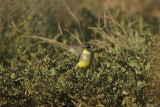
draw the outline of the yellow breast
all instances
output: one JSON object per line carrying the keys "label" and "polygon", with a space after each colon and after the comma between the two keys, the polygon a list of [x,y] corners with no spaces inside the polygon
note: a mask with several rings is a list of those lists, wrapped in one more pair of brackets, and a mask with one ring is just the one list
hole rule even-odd
{"label": "yellow breast", "polygon": [[77,65],[77,67],[84,68],[85,68],[85,69],[90,67],[91,63],[92,62],[86,61],[80,61]]}
{"label": "yellow breast", "polygon": [[77,65],[77,67],[86,69],[90,68],[93,58],[93,54],[91,52],[84,50],[81,55],[80,59]]}

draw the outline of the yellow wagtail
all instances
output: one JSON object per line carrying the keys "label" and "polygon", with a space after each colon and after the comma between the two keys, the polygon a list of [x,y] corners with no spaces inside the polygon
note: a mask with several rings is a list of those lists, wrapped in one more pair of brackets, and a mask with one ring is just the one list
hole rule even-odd
{"label": "yellow wagtail", "polygon": [[78,65],[77,63],[76,67],[83,68],[86,70],[89,69],[93,61],[94,55],[92,51],[91,50],[90,44],[86,43],[83,45],[83,50],[81,56],[80,54]]}

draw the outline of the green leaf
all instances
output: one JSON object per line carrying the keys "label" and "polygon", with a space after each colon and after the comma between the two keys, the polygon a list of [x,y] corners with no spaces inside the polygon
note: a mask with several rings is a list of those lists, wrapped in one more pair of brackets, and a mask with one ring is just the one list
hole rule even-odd
{"label": "green leaf", "polygon": [[137,60],[131,60],[130,63],[131,66],[134,67],[137,65]]}
{"label": "green leaf", "polygon": [[11,74],[11,79],[16,79],[17,77],[18,76],[14,73]]}
{"label": "green leaf", "polygon": [[145,69],[147,72],[150,68],[150,64],[148,62],[146,66],[145,64]]}
{"label": "green leaf", "polygon": [[53,75],[57,75],[57,70],[56,72],[55,68],[53,68],[49,71],[51,71],[50,75],[55,76]]}
{"label": "green leaf", "polygon": [[138,81],[137,84],[138,87],[144,87],[146,84],[146,82],[144,81]]}

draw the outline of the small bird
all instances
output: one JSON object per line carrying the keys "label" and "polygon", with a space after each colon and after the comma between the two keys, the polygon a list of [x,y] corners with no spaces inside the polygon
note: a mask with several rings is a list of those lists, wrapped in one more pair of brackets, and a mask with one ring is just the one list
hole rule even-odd
{"label": "small bird", "polygon": [[77,65],[76,66],[76,67],[85,69],[85,70],[89,69],[93,61],[94,55],[92,51],[91,50],[90,44],[86,43],[84,43],[83,48],[83,50],[80,56],[79,57],[79,61]]}

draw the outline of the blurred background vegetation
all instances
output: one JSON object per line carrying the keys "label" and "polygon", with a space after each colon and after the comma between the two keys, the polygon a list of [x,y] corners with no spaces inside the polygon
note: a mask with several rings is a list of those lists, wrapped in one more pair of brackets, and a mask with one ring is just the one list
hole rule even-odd
{"label": "blurred background vegetation", "polygon": [[[160,85],[160,75],[159,62],[155,60],[159,59],[159,42],[160,8],[160,0],[118,0],[78,0],[24,0],[19,1],[17,0],[0,0],[0,66],[0,80],[2,81],[0,84],[0,94],[1,106],[12,105],[21,106],[25,105],[58,106],[122,106],[146,106],[146,104],[155,104],[159,103],[160,99],[159,89]],[[84,77],[85,73],[81,70],[76,71],[73,68],[77,62],[76,58],[81,52],[81,46],[85,41],[90,43],[95,54],[95,60],[89,74]],[[44,87],[50,87],[45,89]],[[79,80],[84,79],[84,81]]]}

